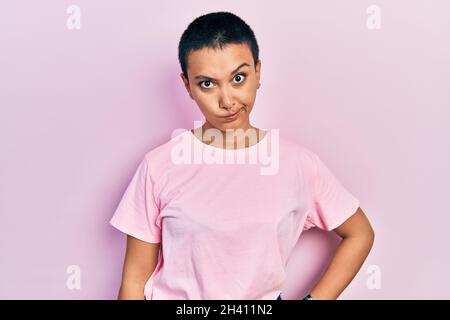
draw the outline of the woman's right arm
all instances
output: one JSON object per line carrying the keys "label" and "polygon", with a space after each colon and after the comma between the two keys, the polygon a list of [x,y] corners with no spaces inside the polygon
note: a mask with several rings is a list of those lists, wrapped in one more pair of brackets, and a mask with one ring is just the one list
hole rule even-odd
{"label": "woman's right arm", "polygon": [[160,246],[160,243],[149,243],[138,239],[127,234],[127,246],[123,269],[121,286],[118,297],[119,300],[126,300],[130,299],[137,300],[145,300],[144,292],[144,288],[147,281],[155,269],[158,259],[158,254]]}

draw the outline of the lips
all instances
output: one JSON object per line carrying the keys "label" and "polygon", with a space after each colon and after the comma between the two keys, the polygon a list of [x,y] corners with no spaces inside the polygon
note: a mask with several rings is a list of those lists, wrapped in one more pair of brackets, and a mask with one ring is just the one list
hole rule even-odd
{"label": "lips", "polygon": [[236,113],[229,115],[225,116],[221,116],[221,118],[232,118],[238,114],[241,110],[240,108]]}

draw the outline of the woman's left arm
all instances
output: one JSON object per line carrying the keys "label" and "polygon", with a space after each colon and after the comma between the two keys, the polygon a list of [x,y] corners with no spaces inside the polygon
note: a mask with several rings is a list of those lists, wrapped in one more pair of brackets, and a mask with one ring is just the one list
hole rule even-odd
{"label": "woman's left arm", "polygon": [[339,236],[343,238],[338,247],[333,258],[324,274],[311,291],[310,293],[313,299],[336,299],[350,283],[356,275],[371,250],[375,236],[374,232],[365,214],[360,207],[353,215],[337,228],[333,229]]}

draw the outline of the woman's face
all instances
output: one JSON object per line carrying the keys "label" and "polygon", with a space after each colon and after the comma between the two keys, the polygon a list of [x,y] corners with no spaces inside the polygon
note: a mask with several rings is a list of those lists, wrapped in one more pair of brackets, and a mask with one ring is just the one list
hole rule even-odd
{"label": "woman's face", "polygon": [[[198,105],[206,120],[203,129],[216,128],[224,132],[228,129],[241,129],[246,130],[251,128],[249,117],[256,98],[256,92],[259,87],[261,63],[259,59],[255,67],[251,50],[247,44],[230,44],[220,49],[213,49],[205,48],[191,52],[188,56],[187,63],[188,80],[181,73],[181,77],[190,96]],[[225,118],[231,115],[239,112],[237,116],[230,119]]]}

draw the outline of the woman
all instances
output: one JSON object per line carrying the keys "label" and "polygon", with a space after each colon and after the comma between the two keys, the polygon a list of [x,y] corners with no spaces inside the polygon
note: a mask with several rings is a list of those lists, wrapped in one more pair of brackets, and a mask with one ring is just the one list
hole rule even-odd
{"label": "woman", "polygon": [[281,291],[285,278],[285,269],[289,256],[301,233],[312,227],[335,232],[343,238],[327,270],[305,299],[336,299],[355,276],[371,249],[374,239],[374,233],[356,198],[344,188],[315,153],[279,136],[278,130],[262,130],[251,125],[250,116],[260,84],[261,63],[256,39],[251,29],[242,19],[228,12],[217,12],[201,16],[194,20],[182,35],[179,45],[179,59],[182,71],[180,75],[189,95],[199,107],[205,118],[205,123],[200,127],[174,135],[170,140],[147,153],[135,173],[111,221],[112,226],[128,234],[127,247],[119,299],[281,299]]}

